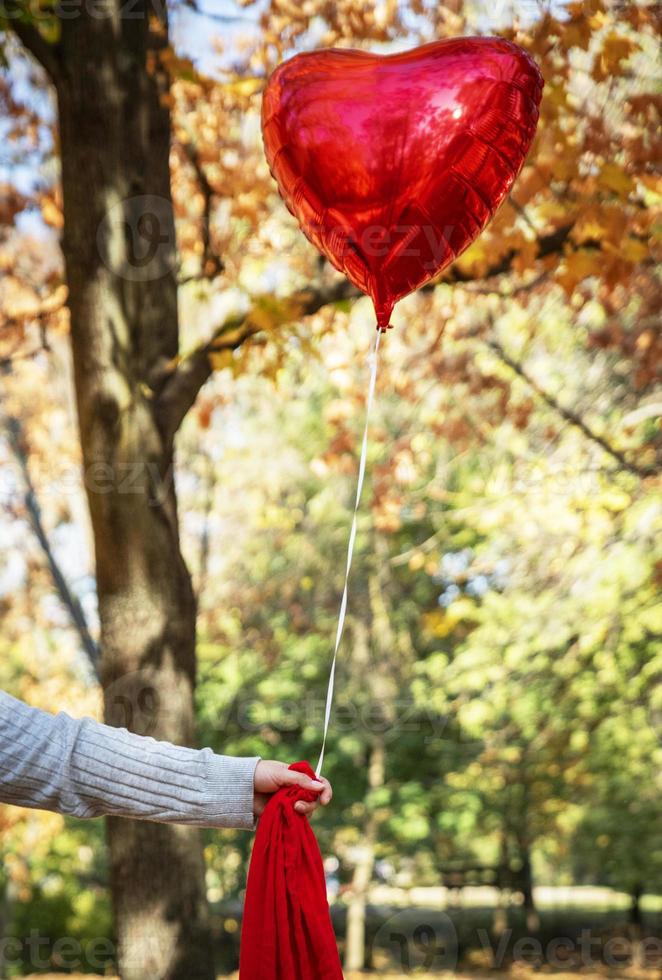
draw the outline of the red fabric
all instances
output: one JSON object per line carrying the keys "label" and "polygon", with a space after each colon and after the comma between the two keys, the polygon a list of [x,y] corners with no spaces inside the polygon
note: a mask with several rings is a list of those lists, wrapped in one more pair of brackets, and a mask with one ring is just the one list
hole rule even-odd
{"label": "red fabric", "polygon": [[[240,963],[240,980],[344,980],[326,896],[326,886],[322,860],[317,840],[307,817],[293,810],[297,800],[314,801],[318,794],[295,786],[278,790],[269,801],[259,820],[249,869],[242,928]],[[314,778],[315,774],[307,762],[298,762],[289,767]]]}

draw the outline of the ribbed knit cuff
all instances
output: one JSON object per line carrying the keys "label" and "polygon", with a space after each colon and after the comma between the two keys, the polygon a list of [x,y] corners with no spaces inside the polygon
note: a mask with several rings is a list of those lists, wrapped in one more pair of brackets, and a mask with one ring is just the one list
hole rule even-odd
{"label": "ribbed knit cuff", "polygon": [[254,812],[254,776],[256,767],[261,757],[233,757],[217,755],[210,749],[203,749],[202,753],[206,758],[206,773],[204,799],[201,804],[201,809],[205,815],[207,826],[229,827],[252,830],[256,824]]}

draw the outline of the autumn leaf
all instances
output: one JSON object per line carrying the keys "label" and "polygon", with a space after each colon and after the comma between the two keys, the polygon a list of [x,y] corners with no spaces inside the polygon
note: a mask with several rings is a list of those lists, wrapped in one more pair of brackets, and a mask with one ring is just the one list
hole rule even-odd
{"label": "autumn leaf", "polygon": [[58,229],[62,228],[64,223],[61,202],[55,195],[43,194],[39,201],[42,217],[45,223],[51,227]]}
{"label": "autumn leaf", "polygon": [[601,50],[596,57],[592,75],[598,82],[615,74],[619,69],[622,61],[626,60],[639,47],[637,43],[631,39],[613,32],[606,37]]}
{"label": "autumn leaf", "polygon": [[598,179],[598,184],[604,188],[613,191],[619,195],[625,197],[634,190],[635,184],[631,177],[626,173],[622,167],[615,163],[607,162],[602,167]]}
{"label": "autumn leaf", "polygon": [[214,351],[212,348],[207,355],[212,371],[219,371],[232,366],[233,360],[233,350],[228,350]]}
{"label": "autumn leaf", "polygon": [[604,205],[597,203],[589,206],[579,214],[571,233],[572,240],[579,244],[589,241],[610,241],[616,244],[620,242],[627,225],[627,217],[622,208],[615,205]]}
{"label": "autumn leaf", "polygon": [[593,34],[592,28],[589,20],[582,11],[582,15],[578,17],[573,17],[562,29],[562,37],[564,44],[569,48],[576,47],[587,51]]}
{"label": "autumn leaf", "polygon": [[556,278],[568,295],[572,294],[577,284],[590,276],[599,275],[604,271],[605,258],[599,249],[578,249],[565,257],[560,270]]}

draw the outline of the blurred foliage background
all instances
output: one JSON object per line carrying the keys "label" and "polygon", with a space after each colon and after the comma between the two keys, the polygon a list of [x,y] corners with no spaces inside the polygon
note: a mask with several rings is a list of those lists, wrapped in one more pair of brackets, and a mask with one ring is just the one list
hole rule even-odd
{"label": "blurred foliage background", "polygon": [[[179,254],[180,360],[203,357],[201,390],[178,435],[176,475],[182,544],[198,600],[197,735],[221,753],[316,759],[355,483],[373,325],[371,306],[319,260],[278,198],[261,150],[258,113],[265,78],[281,59],[300,49],[333,44],[386,52],[461,33],[500,33],[532,52],[546,80],[538,137],[518,182],[487,232],[432,286],[401,302],[382,345],[369,463],[326,768],[335,788],[335,804],[315,820],[347,966],[398,967],[396,951],[380,939],[379,927],[401,908],[451,909],[463,962],[482,964],[478,928],[512,946],[519,935],[624,937],[615,975],[653,971],[662,914],[661,733],[662,602],[659,284],[653,255],[660,200],[658,5],[594,0],[574,4],[323,0],[194,4],[172,5],[169,43],[160,54],[172,124],[171,175]],[[0,679],[5,690],[43,708],[102,716],[94,664],[98,627],[93,557],[72,391],[67,295],[59,244],[63,223],[55,104],[47,79],[8,20],[2,46],[0,181],[0,427]],[[84,945],[112,933],[102,824],[3,807],[0,921],[6,936],[72,937]],[[206,875],[221,968],[233,969],[250,836],[224,830],[205,835]],[[57,39],[58,15],[45,2],[33,27],[47,43]],[[42,968],[67,969],[73,961],[50,947]],[[21,975],[28,963],[5,959],[4,976]],[[141,706],[141,730],[150,732],[150,702]],[[422,945],[411,963],[433,968]],[[574,950],[565,969],[587,968]]]}

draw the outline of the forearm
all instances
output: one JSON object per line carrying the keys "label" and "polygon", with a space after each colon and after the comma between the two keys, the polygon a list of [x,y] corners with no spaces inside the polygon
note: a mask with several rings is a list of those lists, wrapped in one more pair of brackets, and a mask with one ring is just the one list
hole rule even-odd
{"label": "forearm", "polygon": [[0,800],[22,806],[42,808],[82,817],[111,815],[203,826],[250,828],[254,826],[253,805],[254,794],[253,779],[258,758],[235,758],[216,755],[209,749],[197,750],[176,746],[103,725],[90,719],[75,720],[64,714],[54,716],[30,707],[0,691]]}

